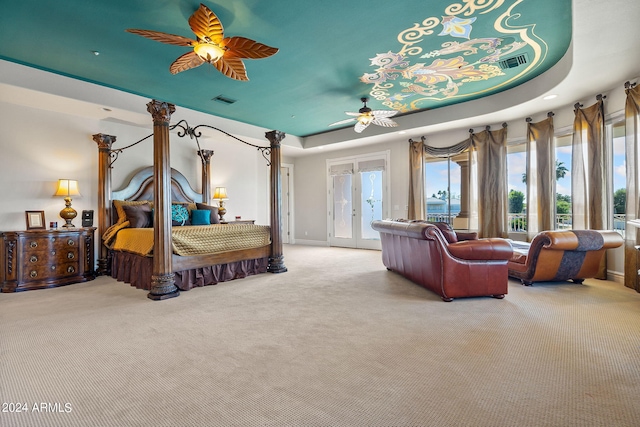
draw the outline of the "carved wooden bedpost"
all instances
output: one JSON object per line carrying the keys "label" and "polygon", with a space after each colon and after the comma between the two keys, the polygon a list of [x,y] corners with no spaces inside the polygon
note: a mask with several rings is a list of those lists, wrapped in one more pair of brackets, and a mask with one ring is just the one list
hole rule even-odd
{"label": "carved wooden bedpost", "polygon": [[271,254],[269,258],[268,272],[277,273],[287,272],[287,268],[284,264],[283,248],[281,232],[281,160],[280,141],[285,138],[285,133],[276,130],[265,133],[265,137],[270,141],[270,186],[271,200],[270,204],[271,248]]}
{"label": "carved wooden bedpost", "polygon": [[98,145],[99,150],[98,165],[98,181],[99,185],[98,190],[98,231],[99,239],[98,262],[97,275],[110,275],[109,253],[108,249],[104,244],[102,240],[102,236],[110,225],[111,217],[111,206],[110,202],[111,194],[111,175],[110,158],[111,146],[116,140],[115,136],[100,134],[94,134],[93,139]]}
{"label": "carved wooden bedpost", "polygon": [[154,228],[153,269],[151,280],[151,289],[147,297],[153,300],[162,300],[179,296],[179,291],[175,284],[175,277],[172,266],[172,235],[171,212],[171,180],[169,134],[169,126],[171,115],[175,110],[175,105],[154,100],[147,104],[147,110],[153,116],[154,132]]}
{"label": "carved wooden bedpost", "polygon": [[202,203],[209,204],[211,199],[210,170],[210,160],[214,153],[214,150],[199,150],[198,153],[201,158],[202,162]]}

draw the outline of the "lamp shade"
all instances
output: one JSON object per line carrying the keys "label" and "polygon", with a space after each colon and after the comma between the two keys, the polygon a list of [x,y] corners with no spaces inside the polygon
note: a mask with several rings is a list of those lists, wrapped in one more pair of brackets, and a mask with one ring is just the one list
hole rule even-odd
{"label": "lamp shade", "polygon": [[55,196],[61,196],[65,197],[76,196],[82,196],[79,192],[78,185],[78,180],[62,179],[58,179],[58,187],[54,195]]}
{"label": "lamp shade", "polygon": [[213,199],[217,199],[219,200],[226,199],[228,198],[227,194],[226,187],[216,187],[214,191]]}

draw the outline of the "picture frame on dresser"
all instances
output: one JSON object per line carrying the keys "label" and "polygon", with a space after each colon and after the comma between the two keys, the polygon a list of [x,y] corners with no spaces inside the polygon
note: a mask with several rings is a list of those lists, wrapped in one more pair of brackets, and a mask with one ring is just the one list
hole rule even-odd
{"label": "picture frame on dresser", "polygon": [[44,211],[25,211],[26,223],[26,230],[43,230],[46,228],[45,224],[45,216]]}

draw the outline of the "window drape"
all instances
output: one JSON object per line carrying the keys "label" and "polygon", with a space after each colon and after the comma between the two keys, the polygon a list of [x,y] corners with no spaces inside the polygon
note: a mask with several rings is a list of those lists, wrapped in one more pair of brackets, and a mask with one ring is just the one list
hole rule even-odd
{"label": "window drape", "polygon": [[553,114],[549,112],[549,117],[541,122],[533,123],[527,118],[527,140],[526,144],[527,158],[526,170],[527,182],[527,229],[529,241],[540,231],[555,229],[555,215],[554,211],[555,189],[555,170],[553,142],[554,135]]}
{"label": "window drape", "polygon": [[477,163],[477,184],[478,228],[478,237],[508,237],[507,216],[508,211],[507,172],[506,160],[507,156],[507,147],[506,143],[507,135],[506,123],[501,130],[494,131],[486,130],[476,134],[471,133],[471,139]]}
{"label": "window drape", "polygon": [[422,136],[420,141],[409,140],[409,158],[410,164],[408,210],[408,219],[415,220],[421,220],[425,219],[426,200],[425,195],[425,138]]}
{"label": "window drape", "polygon": [[[582,109],[579,103],[575,105],[575,113],[572,146],[572,228],[601,230],[607,228],[605,221],[607,217],[606,184],[605,162],[607,158],[607,147],[605,141],[604,108],[602,96],[598,95],[596,104]],[[603,257],[599,271],[596,277],[600,279],[606,279],[606,257]]]}
{"label": "window drape", "polygon": [[[626,173],[626,221],[639,219],[640,209],[640,202],[638,194],[640,179],[640,86],[633,86],[628,81],[625,85],[626,91],[625,115]],[[635,247],[640,244],[640,229],[627,223],[625,234],[625,286],[640,292],[640,284],[638,278],[638,252]]]}

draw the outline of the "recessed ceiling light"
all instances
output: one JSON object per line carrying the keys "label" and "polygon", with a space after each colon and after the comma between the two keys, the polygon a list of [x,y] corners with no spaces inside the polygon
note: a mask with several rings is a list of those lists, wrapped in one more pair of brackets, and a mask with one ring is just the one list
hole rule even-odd
{"label": "recessed ceiling light", "polygon": [[550,100],[555,98],[559,95],[555,94],[551,94],[549,95],[548,95],[544,97],[543,96],[543,100]]}
{"label": "recessed ceiling light", "polygon": [[322,146],[318,146],[317,149],[321,150],[325,147]]}
{"label": "recessed ceiling light", "polygon": [[98,51],[92,51],[92,53],[96,56],[100,55],[100,52]]}

